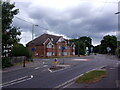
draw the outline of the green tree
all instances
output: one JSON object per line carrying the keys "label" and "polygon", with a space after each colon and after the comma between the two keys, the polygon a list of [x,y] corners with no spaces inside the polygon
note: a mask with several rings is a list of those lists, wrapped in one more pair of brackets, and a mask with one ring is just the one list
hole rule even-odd
{"label": "green tree", "polygon": [[100,45],[98,45],[94,47],[94,53],[99,53],[99,49]]}
{"label": "green tree", "polygon": [[90,37],[84,36],[79,38],[81,42],[82,41],[84,44],[85,42],[85,47],[88,47],[89,51],[90,54],[91,52],[92,40]]}
{"label": "green tree", "polygon": [[74,41],[76,48],[75,46],[75,51],[77,55],[85,55],[85,44],[81,41],[75,39],[75,41]]}
{"label": "green tree", "polygon": [[20,32],[18,27],[16,27],[12,24],[14,16],[15,14],[16,16],[19,12],[19,9],[15,9],[15,4],[16,3],[12,4],[9,2],[5,2],[1,3],[2,5],[2,50],[3,48],[2,53],[3,51],[2,56],[3,55],[7,55],[3,52],[9,45],[10,46],[11,46],[19,42],[21,40],[19,39],[21,38],[17,37],[21,35],[21,32]]}
{"label": "green tree", "polygon": [[81,37],[78,39],[71,39],[70,41],[75,43],[76,46],[75,51],[77,55],[82,54],[80,55],[85,55],[86,51],[86,47],[90,48],[89,49],[89,52],[91,52],[92,43],[91,45],[92,39],[90,37],[84,36],[82,37]]}
{"label": "green tree", "polygon": [[108,46],[111,50],[110,53],[113,54],[115,54],[115,51],[117,47],[117,37],[112,35],[113,36],[107,35],[103,37],[103,40],[101,40],[100,51],[100,53],[105,54],[107,54],[108,53],[107,48]]}

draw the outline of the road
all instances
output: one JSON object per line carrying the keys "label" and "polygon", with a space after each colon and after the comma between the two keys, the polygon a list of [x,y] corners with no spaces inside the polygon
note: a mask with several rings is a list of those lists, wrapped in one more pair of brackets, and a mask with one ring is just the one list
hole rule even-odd
{"label": "road", "polygon": [[[82,74],[88,71],[96,68],[99,67],[107,65],[116,65],[119,61],[113,57],[111,56],[102,55],[98,54],[99,55],[92,55],[84,57],[80,57],[64,58],[64,63],[68,65],[69,63],[70,67],[63,70],[54,72],[50,72],[48,69],[52,64],[53,66],[53,60],[49,59],[44,60],[42,59],[37,59],[43,61],[44,61],[46,65],[35,67],[26,68],[14,71],[8,72],[4,72],[3,75],[3,88],[54,88],[74,78],[81,74]],[[59,58],[58,61],[61,63],[63,63],[63,58]]]}

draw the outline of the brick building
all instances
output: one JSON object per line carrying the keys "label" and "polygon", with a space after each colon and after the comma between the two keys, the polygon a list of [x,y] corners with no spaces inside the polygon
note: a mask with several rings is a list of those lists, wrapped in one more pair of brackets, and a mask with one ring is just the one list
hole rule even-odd
{"label": "brick building", "polygon": [[61,36],[57,36],[48,34],[44,34],[27,43],[26,45],[28,48],[32,53],[33,57],[44,57],[59,56],[68,56],[75,55],[75,44],[66,39],[65,39]]}

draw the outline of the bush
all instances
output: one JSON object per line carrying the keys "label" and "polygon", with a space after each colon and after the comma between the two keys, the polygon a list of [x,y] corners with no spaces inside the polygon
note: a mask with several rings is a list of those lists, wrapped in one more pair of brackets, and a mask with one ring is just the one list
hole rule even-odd
{"label": "bush", "polygon": [[120,48],[119,46],[116,50],[116,54],[120,59]]}
{"label": "bush", "polygon": [[27,58],[31,58],[31,54],[29,53],[28,49],[21,44],[15,44],[12,49],[11,52],[11,56],[26,56]]}
{"label": "bush", "polygon": [[10,62],[8,57],[3,57],[2,60],[2,68],[13,66]]}

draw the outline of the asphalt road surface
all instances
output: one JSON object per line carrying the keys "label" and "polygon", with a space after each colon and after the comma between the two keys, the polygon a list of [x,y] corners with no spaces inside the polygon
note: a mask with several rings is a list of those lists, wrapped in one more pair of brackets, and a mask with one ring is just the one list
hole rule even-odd
{"label": "asphalt road surface", "polygon": [[35,60],[43,61],[44,66],[40,66],[27,68],[22,69],[9,72],[4,72],[3,75],[3,83],[2,88],[54,88],[76,77],[79,75],[84,73],[90,70],[94,69],[98,67],[109,65],[116,65],[119,61],[113,56],[102,55],[98,54],[99,55],[92,55],[84,57],[80,57],[64,58],[59,58],[58,61],[60,64],[63,63],[66,65],[70,65],[70,67],[66,68],[65,69],[54,72],[51,72],[47,69],[52,66],[54,61],[53,59],[37,59]]}

